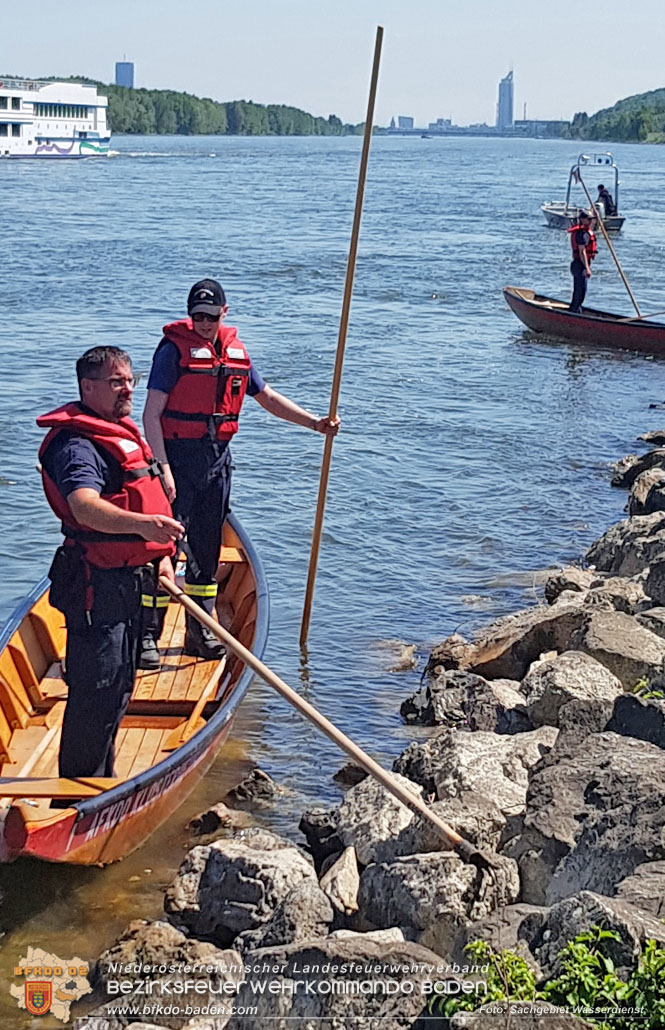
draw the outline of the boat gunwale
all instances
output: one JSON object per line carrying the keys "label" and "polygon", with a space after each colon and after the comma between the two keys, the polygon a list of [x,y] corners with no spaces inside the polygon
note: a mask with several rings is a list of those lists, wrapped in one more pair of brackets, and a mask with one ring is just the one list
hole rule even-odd
{"label": "boat gunwale", "polygon": [[[566,305],[565,301],[535,293],[533,298],[523,297],[520,291],[529,288],[523,287],[504,286],[503,290],[504,296],[510,296],[526,305],[553,315],[568,316],[576,321],[587,320],[602,324],[609,322],[621,328],[633,329],[650,328],[665,331],[665,322],[656,322],[629,316],[619,315],[594,309],[585,308],[580,312],[572,312],[566,308],[560,309],[547,308],[547,302]],[[537,300],[536,297],[542,297],[542,301]]]}

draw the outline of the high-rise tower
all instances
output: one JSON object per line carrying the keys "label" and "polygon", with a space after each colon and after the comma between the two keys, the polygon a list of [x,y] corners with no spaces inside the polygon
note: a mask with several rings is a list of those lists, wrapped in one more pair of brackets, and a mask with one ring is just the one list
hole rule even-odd
{"label": "high-rise tower", "polygon": [[513,71],[511,69],[509,73],[499,82],[496,126],[498,130],[512,129],[514,125],[513,108]]}
{"label": "high-rise tower", "polygon": [[134,62],[123,61],[115,63],[115,85],[133,88],[134,84]]}

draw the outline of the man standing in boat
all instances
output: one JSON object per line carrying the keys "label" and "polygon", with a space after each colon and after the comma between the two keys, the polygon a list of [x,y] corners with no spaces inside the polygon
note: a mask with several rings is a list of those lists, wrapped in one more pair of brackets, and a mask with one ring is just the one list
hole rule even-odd
{"label": "man standing in boat", "polygon": [[[325,435],[336,435],[341,420],[313,415],[267,385],[253,365],[243,343],[237,337],[235,328],[223,325],[228,309],[225,293],[218,281],[205,279],[191,287],[187,304],[188,318],[168,324],[153,359],[143,420],[146,438],[164,469],[168,493],[177,518],[186,526],[188,550],[184,592],[211,614],[215,605],[222,526],[229,510],[231,471],[229,444],[236,432],[245,395],[253,397],[265,410],[277,417]],[[157,646],[169,597],[160,594],[155,582],[153,596],[144,595],[144,629],[139,667],[157,669],[160,661]],[[206,627],[188,615],[184,653],[208,659],[221,659],[225,648]]]}
{"label": "man standing in boat", "polygon": [[173,516],[159,466],[130,416],[135,379],[128,354],[116,347],[96,347],[86,352],[76,363],[80,399],[36,419],[39,426],[49,430],[39,453],[46,498],[61,522],[66,542],[58,549],[49,574],[51,580],[50,603],[65,614],[67,637],[64,677],[68,686],[59,757],[59,774],[63,777],[113,777],[115,737],[129,702],[135,677],[140,636],[142,568],[149,562],[158,564],[160,572],[173,579],[172,554],[184,528]]}
{"label": "man standing in boat", "polygon": [[576,225],[569,229],[572,251],[572,261],[570,267],[574,285],[572,298],[569,308],[570,312],[580,313],[586,294],[588,281],[591,275],[591,262],[595,257],[597,249],[595,235],[592,229],[593,220],[592,215],[585,211],[581,211]]}
{"label": "man standing in boat", "polygon": [[617,211],[612,196],[602,183],[597,186],[598,191],[598,195],[596,203],[602,203],[604,208],[604,213],[605,217],[613,216],[617,214]]}

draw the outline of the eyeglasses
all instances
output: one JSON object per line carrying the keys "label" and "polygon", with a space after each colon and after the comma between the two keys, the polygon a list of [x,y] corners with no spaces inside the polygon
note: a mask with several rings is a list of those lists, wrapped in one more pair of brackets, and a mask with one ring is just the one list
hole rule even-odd
{"label": "eyeglasses", "polygon": [[207,313],[201,312],[197,312],[191,316],[193,321],[199,323],[204,321],[212,323],[218,321],[220,315],[212,315]]}
{"label": "eyeglasses", "polygon": [[129,387],[133,389],[137,387],[141,379],[141,374],[125,377],[116,376],[112,377],[89,377],[94,381],[105,382],[109,384],[112,390],[119,391],[125,387]]}

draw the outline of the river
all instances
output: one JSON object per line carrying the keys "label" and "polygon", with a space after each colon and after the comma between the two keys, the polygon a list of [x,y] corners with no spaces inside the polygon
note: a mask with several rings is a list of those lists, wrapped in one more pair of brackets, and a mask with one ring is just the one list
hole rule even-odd
{"label": "river", "polygon": [[[665,361],[628,353],[609,353],[537,338],[518,323],[500,296],[503,285],[524,285],[567,299],[571,288],[568,235],[546,228],[538,205],[561,198],[579,145],[558,141],[379,137],[373,140],[340,405],[343,428],[335,447],[307,662],[301,660],[298,638],[322,447],[322,438],[275,420],[248,400],[234,452],[234,507],[262,556],[271,588],[272,618],[266,662],[378,759],[389,764],[415,734],[400,723],[398,703],[418,685],[419,671],[392,673],[397,641],[416,642],[421,666],[431,643],[456,630],[467,633],[500,614],[536,602],[541,569],[578,558],[591,541],[624,513],[625,494],[609,487],[609,463],[634,448],[636,435],[665,421],[650,405],[665,399]],[[204,275],[219,278],[228,293],[229,315],[269,384],[321,415],[327,411],[361,148],[361,138],[115,137],[109,160],[0,163],[4,317],[0,326],[3,380],[0,426],[1,622],[47,568],[60,534],[43,498],[35,465],[40,435],[33,416],[75,396],[74,360],[94,343],[119,344],[132,354],[136,371],[146,373],[163,324],[182,315],[189,286]],[[258,763],[286,789],[277,804],[260,817],[267,826],[298,839],[297,820],[305,806],[333,803],[340,793],[331,778],[345,757],[258,683],[241,709],[232,741],[194,797],[137,854],[102,871],[18,864],[1,869],[0,1020],[20,1030],[31,1023],[7,994],[14,964],[29,944],[90,961],[134,918],[159,916],[163,892],[191,841],[184,822]],[[612,150],[624,177],[620,206],[629,218],[615,245],[643,312],[664,309],[665,176],[660,147],[615,145]],[[630,304],[602,240],[590,285],[589,303],[631,316]],[[135,415],[142,410],[146,378],[136,393]]]}

